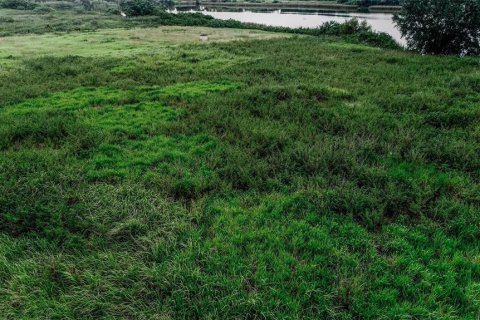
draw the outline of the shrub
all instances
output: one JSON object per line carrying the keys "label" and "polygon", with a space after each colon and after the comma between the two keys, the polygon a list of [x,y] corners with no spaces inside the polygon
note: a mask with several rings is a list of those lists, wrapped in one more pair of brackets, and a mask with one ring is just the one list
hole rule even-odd
{"label": "shrub", "polygon": [[155,5],[153,1],[151,0],[122,0],[120,4],[120,6],[123,12],[128,16],[142,16],[153,15],[155,12]]}
{"label": "shrub", "polygon": [[374,32],[359,32],[354,35],[354,40],[358,40],[356,41],[367,44],[375,47],[379,47],[389,49],[395,49],[399,47],[395,41],[389,34],[381,32],[380,33]]}
{"label": "shrub", "polygon": [[2,0],[4,1],[0,1],[0,7],[3,8],[11,9],[24,10],[30,10],[36,7],[35,3],[32,2],[27,0]]}
{"label": "shrub", "polygon": [[372,32],[371,28],[366,21],[359,22],[359,19],[354,18],[342,23],[333,21],[329,21],[323,24],[318,28],[320,33],[330,35],[349,35],[354,34],[360,32]]}
{"label": "shrub", "polygon": [[394,21],[407,41],[407,47],[422,53],[431,54],[477,55],[480,54],[480,0],[446,0],[442,1],[434,0],[405,0],[402,11],[400,14],[394,16]]}

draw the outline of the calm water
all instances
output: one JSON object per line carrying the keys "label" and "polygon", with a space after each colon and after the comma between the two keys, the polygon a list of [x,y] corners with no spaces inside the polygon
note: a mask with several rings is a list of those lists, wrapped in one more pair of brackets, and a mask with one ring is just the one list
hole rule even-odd
{"label": "calm water", "polygon": [[200,8],[199,10],[187,10],[190,12],[200,12],[222,20],[232,19],[244,22],[263,24],[267,25],[288,27],[295,28],[303,27],[314,28],[328,21],[332,21],[343,22],[356,16],[360,20],[366,20],[372,27],[376,31],[388,33],[400,44],[404,44],[404,40],[401,37],[400,33],[394,25],[392,19],[393,15],[386,13],[348,13],[322,12],[296,12],[290,9],[284,9],[267,12],[259,12],[246,9],[241,9],[237,11],[227,11],[223,9],[215,9],[211,8],[207,9]]}

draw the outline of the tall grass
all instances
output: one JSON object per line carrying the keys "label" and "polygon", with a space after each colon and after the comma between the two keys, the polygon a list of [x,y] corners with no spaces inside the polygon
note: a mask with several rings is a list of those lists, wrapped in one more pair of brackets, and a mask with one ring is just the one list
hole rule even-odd
{"label": "tall grass", "polygon": [[25,57],[1,76],[0,99],[0,314],[5,318],[73,319],[144,318],[336,318],[340,319],[415,318],[471,319],[479,316],[480,163],[479,60],[475,58],[430,57],[354,44],[333,38],[300,37],[287,39],[177,46],[161,56],[146,52],[116,58],[56,57]]}

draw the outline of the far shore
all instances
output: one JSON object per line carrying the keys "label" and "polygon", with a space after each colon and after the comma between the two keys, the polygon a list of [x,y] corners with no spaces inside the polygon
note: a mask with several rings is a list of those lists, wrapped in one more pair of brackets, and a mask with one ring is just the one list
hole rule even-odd
{"label": "far shore", "polygon": [[202,1],[181,1],[174,4],[176,8],[186,8],[200,6],[208,8],[231,8],[254,9],[269,9],[273,10],[278,9],[307,9],[330,10],[350,12],[363,11],[365,10],[369,12],[382,13],[392,13],[401,11],[401,6],[382,6],[378,5],[365,8],[355,5],[341,4],[331,1],[296,1],[274,2],[252,3],[254,2],[238,2]]}

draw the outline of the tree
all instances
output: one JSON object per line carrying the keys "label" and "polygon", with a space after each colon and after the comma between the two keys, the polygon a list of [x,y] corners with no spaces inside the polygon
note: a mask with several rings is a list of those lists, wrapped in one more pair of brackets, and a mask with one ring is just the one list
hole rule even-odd
{"label": "tree", "polygon": [[156,9],[153,0],[122,0],[120,3],[121,10],[126,13],[127,16],[143,16],[150,15],[154,14]]}
{"label": "tree", "polygon": [[406,40],[408,48],[427,54],[462,55],[480,55],[480,0],[405,0],[403,4],[403,8],[400,14],[394,16],[394,21],[397,26]]}

